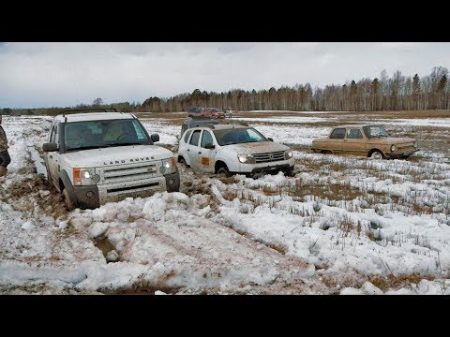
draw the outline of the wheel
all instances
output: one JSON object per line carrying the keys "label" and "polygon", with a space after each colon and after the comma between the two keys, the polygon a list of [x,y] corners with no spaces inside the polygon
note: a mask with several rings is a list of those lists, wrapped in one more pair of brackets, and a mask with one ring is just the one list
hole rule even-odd
{"label": "wheel", "polygon": [[75,205],[74,201],[71,198],[66,188],[65,190],[64,188],[63,193],[63,197],[66,208],[70,211],[74,210],[76,208]]}
{"label": "wheel", "polygon": [[178,162],[186,167],[189,167],[188,163],[187,165],[185,158],[184,160],[184,157],[180,157],[178,160]]}
{"label": "wheel", "polygon": [[227,167],[226,166],[222,166],[217,170],[217,174],[223,174],[227,177],[230,177],[231,175]]}
{"label": "wheel", "polygon": [[295,176],[294,171],[294,169],[289,169],[285,171],[285,176],[289,177],[293,177]]}
{"label": "wheel", "polygon": [[383,154],[379,151],[375,150],[377,151],[372,152],[372,154],[370,156],[371,159],[375,159],[378,160],[383,159]]}

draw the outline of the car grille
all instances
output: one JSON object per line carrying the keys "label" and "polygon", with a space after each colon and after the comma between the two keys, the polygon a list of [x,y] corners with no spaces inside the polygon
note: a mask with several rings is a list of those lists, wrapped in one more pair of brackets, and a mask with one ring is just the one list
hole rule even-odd
{"label": "car grille", "polygon": [[265,153],[261,153],[253,154],[253,155],[255,159],[256,163],[272,162],[277,161],[285,160],[284,155],[284,151],[281,151],[277,152]]}
{"label": "car grille", "polygon": [[135,165],[136,166],[117,167],[105,168],[103,171],[103,182],[107,184],[112,183],[119,182],[132,181],[150,178],[155,176],[158,172],[158,168],[155,163],[145,163],[147,164]]}
{"label": "car grille", "polygon": [[399,144],[401,145],[397,145],[397,149],[400,150],[407,150],[412,149],[414,148],[414,144]]}

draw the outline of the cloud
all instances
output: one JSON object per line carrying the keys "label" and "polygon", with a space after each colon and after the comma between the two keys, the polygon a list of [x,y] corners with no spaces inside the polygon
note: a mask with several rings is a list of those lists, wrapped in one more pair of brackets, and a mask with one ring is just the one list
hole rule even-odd
{"label": "cloud", "polygon": [[242,43],[197,43],[0,43],[0,107],[25,107],[66,106],[92,102],[97,97],[102,97],[106,103],[129,101],[141,102],[150,96],[167,97],[196,89],[211,91],[224,91],[234,88],[252,89],[256,90],[308,82],[314,86],[324,86],[328,84],[342,84],[353,79],[378,76],[383,68],[391,75],[396,69],[407,75],[418,73],[422,75],[428,74],[434,65],[449,67],[450,43]]}

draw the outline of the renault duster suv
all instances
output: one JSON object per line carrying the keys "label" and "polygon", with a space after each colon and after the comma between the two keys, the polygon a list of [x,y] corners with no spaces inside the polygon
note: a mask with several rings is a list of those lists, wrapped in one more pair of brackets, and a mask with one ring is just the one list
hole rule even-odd
{"label": "renault duster suv", "polygon": [[240,124],[211,124],[190,128],[184,131],[179,142],[178,161],[191,167],[194,172],[199,172],[224,174],[228,176],[235,173],[250,175],[260,175],[264,173],[274,173],[282,171],[289,175],[293,175],[294,165],[293,153],[288,146],[273,142],[273,140],[264,136],[254,128]]}
{"label": "renault duster suv", "polygon": [[176,163],[176,158],[171,151],[153,144],[159,140],[157,133],[149,136],[146,130],[140,122],[133,114],[112,112],[102,113],[91,113],[60,115],[56,116],[51,127],[48,143],[43,144],[44,157],[49,181],[63,195],[66,206],[70,210],[77,208],[95,208],[109,201],[118,201],[128,197],[148,196],[157,191],[163,191],[174,192],[179,190],[180,181]]}

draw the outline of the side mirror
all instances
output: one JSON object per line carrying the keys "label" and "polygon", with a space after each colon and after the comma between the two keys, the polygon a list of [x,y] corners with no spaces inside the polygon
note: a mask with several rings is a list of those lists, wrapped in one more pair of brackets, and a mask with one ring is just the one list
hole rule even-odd
{"label": "side mirror", "polygon": [[150,138],[151,138],[152,142],[159,142],[160,138],[158,134],[152,134]]}
{"label": "side mirror", "polygon": [[55,143],[44,143],[42,148],[44,152],[55,152],[59,150],[58,147],[59,146]]}
{"label": "side mirror", "polygon": [[215,149],[215,145],[211,143],[207,144],[206,144],[204,148],[207,149],[212,149],[210,150]]}
{"label": "side mirror", "polygon": [[177,142],[178,141],[180,140],[180,135],[176,135]]}
{"label": "side mirror", "polygon": [[274,141],[273,138],[266,138],[270,141],[273,142]]}

